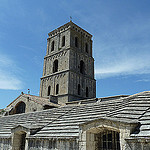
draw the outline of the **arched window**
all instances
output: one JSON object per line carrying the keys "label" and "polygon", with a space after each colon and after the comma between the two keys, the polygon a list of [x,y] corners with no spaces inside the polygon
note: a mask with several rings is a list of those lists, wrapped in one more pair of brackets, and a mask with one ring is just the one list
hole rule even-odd
{"label": "arched window", "polygon": [[51,51],[54,51],[54,41],[52,41],[51,46]]}
{"label": "arched window", "polygon": [[89,95],[89,91],[87,86],[86,88],[86,97],[90,96]]}
{"label": "arched window", "polygon": [[99,140],[96,147],[97,147],[98,150],[100,149],[101,150],[120,150],[120,141],[119,134],[118,132],[106,130],[107,131],[102,132],[98,134],[98,138]]}
{"label": "arched window", "polygon": [[81,59],[80,64],[80,73],[84,74],[85,72],[85,65],[83,61]]}
{"label": "arched window", "polygon": [[55,60],[53,64],[53,73],[58,72],[58,60]]}
{"label": "arched window", "polygon": [[59,84],[57,84],[56,87],[56,95],[59,94]]}
{"label": "arched window", "polygon": [[88,54],[88,44],[86,42],[85,46],[85,50]]}
{"label": "arched window", "polygon": [[78,47],[78,37],[75,37],[75,47]]}
{"label": "arched window", "polygon": [[63,36],[62,39],[62,47],[65,46],[65,36]]}
{"label": "arched window", "polygon": [[16,114],[25,113],[26,104],[23,102],[21,102],[17,104],[16,107]]}
{"label": "arched window", "polygon": [[82,94],[80,92],[80,84],[78,84],[78,95]]}
{"label": "arched window", "polygon": [[50,96],[51,86],[48,86],[47,96]]}

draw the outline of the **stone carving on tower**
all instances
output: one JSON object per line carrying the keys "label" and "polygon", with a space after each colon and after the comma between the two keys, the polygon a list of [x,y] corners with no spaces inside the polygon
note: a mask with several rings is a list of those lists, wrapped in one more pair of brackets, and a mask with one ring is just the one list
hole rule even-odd
{"label": "stone carving on tower", "polygon": [[96,81],[94,78],[94,59],[92,56],[92,35],[75,24],[71,21],[66,24],[56,29],[48,34],[49,36],[47,40],[47,52],[44,58],[43,75],[41,79],[40,90],[40,97],[49,97],[51,101],[61,103],[65,103],[71,101],[85,99],[96,98]]}

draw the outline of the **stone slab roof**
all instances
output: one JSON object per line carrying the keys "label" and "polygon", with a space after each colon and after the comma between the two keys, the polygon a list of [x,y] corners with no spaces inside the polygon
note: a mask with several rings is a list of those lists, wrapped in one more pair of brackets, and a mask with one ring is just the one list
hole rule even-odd
{"label": "stone slab roof", "polygon": [[18,114],[4,117],[0,118],[0,137],[6,137],[11,135],[11,129],[18,125],[26,126],[27,127],[29,126],[33,128],[41,128],[36,134],[30,135],[30,137],[35,138],[75,138],[79,136],[79,130],[80,125],[99,119],[108,119],[113,121],[117,121],[130,124],[131,123],[139,123],[138,132],[131,134],[131,137],[146,137],[144,136],[150,137],[150,92],[148,91],[123,98],[114,100],[98,102],[100,101],[95,102],[97,103],[86,104],[74,106],[66,106],[38,112],[22,114]]}

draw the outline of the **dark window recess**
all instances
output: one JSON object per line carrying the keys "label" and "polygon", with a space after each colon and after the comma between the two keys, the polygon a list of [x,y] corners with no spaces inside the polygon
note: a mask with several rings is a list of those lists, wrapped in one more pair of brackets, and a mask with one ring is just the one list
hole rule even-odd
{"label": "dark window recess", "polygon": [[78,84],[78,95],[82,94],[80,92],[80,84]]}
{"label": "dark window recess", "polygon": [[84,74],[85,72],[85,65],[83,61],[81,59],[80,64],[80,73]]}
{"label": "dark window recess", "polygon": [[21,135],[21,141],[20,150],[25,150],[25,145],[26,133],[25,133]]}
{"label": "dark window recess", "polygon": [[62,39],[62,47],[65,46],[65,36],[63,36]]}
{"label": "dark window recess", "polygon": [[20,102],[16,107],[16,114],[25,113],[26,104],[24,102]]}
{"label": "dark window recess", "polygon": [[89,91],[87,86],[86,88],[86,97],[90,96],[89,95]]}
{"label": "dark window recess", "polygon": [[78,37],[75,37],[75,47],[78,47]]}
{"label": "dark window recess", "polygon": [[88,44],[86,43],[85,45],[85,49],[88,54]]}
{"label": "dark window recess", "polygon": [[58,72],[58,60],[55,60],[53,64],[53,73]]}
{"label": "dark window recess", "polygon": [[59,84],[57,84],[56,87],[56,95],[59,94]]}
{"label": "dark window recess", "polygon": [[54,51],[54,40],[51,44],[51,51]]}
{"label": "dark window recess", "polygon": [[43,110],[55,108],[54,106],[44,105]]}
{"label": "dark window recess", "polygon": [[48,87],[47,96],[50,96],[51,87],[49,85]]}

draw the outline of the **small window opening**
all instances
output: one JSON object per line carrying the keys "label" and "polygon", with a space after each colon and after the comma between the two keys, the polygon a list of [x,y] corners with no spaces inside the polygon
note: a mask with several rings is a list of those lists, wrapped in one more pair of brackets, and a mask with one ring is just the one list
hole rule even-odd
{"label": "small window opening", "polygon": [[58,60],[55,60],[53,64],[53,73],[58,72]]}
{"label": "small window opening", "polygon": [[51,51],[54,51],[54,40],[51,44]]}
{"label": "small window opening", "polygon": [[81,59],[80,64],[80,73],[84,74],[85,72],[85,65],[83,61]]}
{"label": "small window opening", "polygon": [[78,37],[75,37],[75,47],[78,47]]}
{"label": "small window opening", "polygon": [[88,54],[88,44],[86,43],[85,45],[85,49]]}
{"label": "small window opening", "polygon": [[50,96],[51,87],[49,85],[48,88],[47,96]]}
{"label": "small window opening", "polygon": [[65,36],[63,36],[62,39],[62,47],[65,46]]}
{"label": "small window opening", "polygon": [[44,105],[43,108],[43,110],[55,108],[54,106]]}
{"label": "small window opening", "polygon": [[89,91],[87,86],[86,88],[86,97],[90,96],[89,95]]}
{"label": "small window opening", "polygon": [[56,95],[59,94],[59,84],[57,84],[56,87]]}
{"label": "small window opening", "polygon": [[82,94],[80,92],[80,84],[78,84],[78,95]]}

